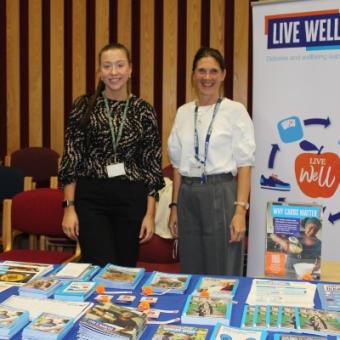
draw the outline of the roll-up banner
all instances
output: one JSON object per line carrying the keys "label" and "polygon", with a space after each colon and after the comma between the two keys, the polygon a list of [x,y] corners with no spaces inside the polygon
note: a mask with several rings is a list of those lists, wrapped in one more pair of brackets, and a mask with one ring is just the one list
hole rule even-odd
{"label": "roll-up banner", "polygon": [[252,173],[251,203],[250,207],[247,276],[263,276],[265,271],[266,229],[266,214],[268,202],[285,202],[289,204],[322,205],[322,236],[321,261],[340,261],[340,157],[340,0],[301,0],[300,1],[262,2],[252,4],[253,22],[253,118],[257,143],[256,164]]}

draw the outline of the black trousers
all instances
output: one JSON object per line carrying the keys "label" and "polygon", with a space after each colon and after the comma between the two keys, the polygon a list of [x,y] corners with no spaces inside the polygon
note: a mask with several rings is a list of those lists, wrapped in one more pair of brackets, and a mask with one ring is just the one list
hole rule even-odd
{"label": "black trousers", "polygon": [[102,266],[108,263],[124,266],[135,267],[138,258],[139,242],[139,234],[142,221],[146,212],[147,202],[147,191],[145,185],[141,182],[136,182],[130,181],[124,177],[102,179],[80,178],[77,182],[75,198],[76,209],[79,220],[79,239],[82,255],[82,262],[87,262]]}

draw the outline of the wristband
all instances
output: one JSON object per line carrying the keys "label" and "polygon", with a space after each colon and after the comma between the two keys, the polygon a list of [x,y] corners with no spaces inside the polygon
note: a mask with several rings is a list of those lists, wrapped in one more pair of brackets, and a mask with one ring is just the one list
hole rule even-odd
{"label": "wristband", "polygon": [[169,204],[169,208],[171,208],[175,206],[176,207],[177,207],[177,203],[176,202],[172,202]]}

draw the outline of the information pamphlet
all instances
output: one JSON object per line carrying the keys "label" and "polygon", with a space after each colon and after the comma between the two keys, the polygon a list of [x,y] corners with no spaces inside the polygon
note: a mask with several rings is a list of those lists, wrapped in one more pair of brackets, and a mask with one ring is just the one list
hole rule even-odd
{"label": "information pamphlet", "polygon": [[276,276],[284,278],[301,279],[316,279],[320,278],[321,249],[322,241],[321,233],[322,229],[321,217],[322,215],[322,206],[314,204],[298,204],[282,202],[269,202],[267,206],[267,227],[266,240],[265,263],[265,276]]}
{"label": "information pamphlet", "polygon": [[214,325],[219,322],[226,325],[229,325],[232,309],[232,302],[231,298],[227,298],[205,297],[193,295],[189,295],[183,310],[181,318],[182,323],[194,324],[209,325]]}
{"label": "information pamphlet", "polygon": [[265,340],[267,337],[267,332],[265,331],[247,330],[236,328],[226,326],[220,323],[218,323],[215,327],[213,331],[213,333],[210,339],[211,340],[221,339],[236,340],[250,340],[248,339],[257,340]]}
{"label": "information pamphlet", "polygon": [[194,289],[193,294],[198,295],[204,296],[225,297],[233,297],[235,294],[238,286],[239,280],[237,279],[230,278],[214,277],[202,276],[198,281]]}
{"label": "information pamphlet", "polygon": [[152,287],[152,290],[157,293],[161,293],[165,292],[179,294],[183,294],[186,290],[189,284],[192,275],[186,274],[178,274],[166,273],[154,271],[150,276],[143,286],[144,287]]}
{"label": "information pamphlet", "polygon": [[168,339],[184,340],[188,339],[193,340],[203,340],[207,339],[208,329],[204,328],[193,327],[178,325],[159,325],[159,326],[155,334],[153,335],[152,340],[158,340]]}

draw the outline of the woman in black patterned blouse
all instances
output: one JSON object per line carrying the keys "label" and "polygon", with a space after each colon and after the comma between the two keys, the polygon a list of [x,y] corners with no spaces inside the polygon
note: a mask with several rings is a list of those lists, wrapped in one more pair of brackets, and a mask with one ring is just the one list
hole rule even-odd
{"label": "woman in black patterned blouse", "polygon": [[100,265],[111,263],[124,266],[136,266],[139,244],[147,241],[152,237],[154,229],[155,199],[157,193],[164,185],[161,169],[161,145],[155,112],[152,106],[143,100],[129,93],[129,80],[131,76],[132,68],[129,51],[122,44],[108,44],[99,52],[99,68],[100,80],[95,94],[82,96],[74,102],[65,135],[65,147],[59,174],[59,179],[64,189],[64,216],[62,224],[65,234],[72,239],[79,239],[82,253],[82,261]]}

